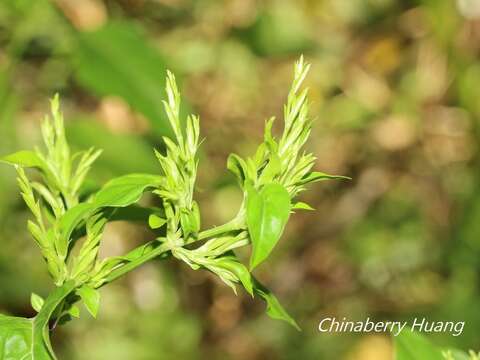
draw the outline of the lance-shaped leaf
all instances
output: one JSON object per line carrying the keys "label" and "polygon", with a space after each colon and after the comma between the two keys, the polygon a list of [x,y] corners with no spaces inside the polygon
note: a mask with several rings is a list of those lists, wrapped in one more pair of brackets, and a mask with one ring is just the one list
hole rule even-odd
{"label": "lance-shaped leaf", "polygon": [[252,243],[252,252],[250,262],[250,269],[254,268],[268,257],[278,241],[288,220],[290,209],[290,197],[287,191],[282,185],[275,183],[268,183],[259,192],[249,184],[247,187],[247,224]]}
{"label": "lance-shaped leaf", "polygon": [[301,210],[307,210],[311,211],[316,210],[308,204],[304,202],[297,202],[292,206],[292,210],[300,209]]}
{"label": "lance-shaped leaf", "polygon": [[26,151],[19,151],[15,153],[0,158],[0,162],[7,163],[13,165],[17,165],[25,167],[36,167],[41,168],[44,166],[44,162],[42,160],[37,154],[36,152],[30,151],[24,150]]}
{"label": "lance-shaped leaf", "polygon": [[327,180],[338,179],[352,180],[351,179],[350,177],[337,175],[332,175],[321,172],[314,171],[309,173],[298,182],[297,185],[303,185],[309,183]]}
{"label": "lance-shaped leaf", "polygon": [[95,196],[94,202],[97,207],[124,207],[132,204],[138,201],[146,189],[150,187],[157,187],[161,182],[162,177],[161,176],[146,174],[129,174],[109,181]]}
{"label": "lance-shaped leaf", "polygon": [[63,216],[60,221],[60,227],[62,234],[62,239],[69,240],[73,230],[92,214],[102,208],[109,207],[126,207],[138,201],[146,189],[157,186],[161,180],[161,176],[146,174],[130,174],[113,179],[104,185],[95,196],[93,202],[89,203],[82,203],[68,210]]}
{"label": "lance-shaped leaf", "polygon": [[267,307],[266,312],[268,316],[274,319],[285,321],[300,331],[300,328],[296,322],[287,312],[282,306],[278,300],[273,294],[273,293],[264,286],[256,279],[252,277],[253,282],[253,286],[254,293],[259,295],[266,303]]}
{"label": "lance-shaped leaf", "polygon": [[230,251],[223,256],[216,259],[214,261],[215,266],[222,268],[228,271],[234,275],[241,283],[249,294],[253,296],[253,286],[252,279],[251,275],[248,270],[238,259],[232,251]]}

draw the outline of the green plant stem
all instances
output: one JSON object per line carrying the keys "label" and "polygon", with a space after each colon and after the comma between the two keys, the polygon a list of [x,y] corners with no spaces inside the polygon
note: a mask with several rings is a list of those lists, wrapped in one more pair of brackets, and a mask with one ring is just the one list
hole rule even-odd
{"label": "green plant stem", "polygon": [[169,244],[165,243],[158,243],[159,245],[153,248],[149,251],[141,256],[131,261],[117,269],[112,271],[106,278],[104,283],[100,286],[103,286],[113,281],[140,266],[146,262],[155,258],[162,255],[166,255],[170,250]]}
{"label": "green plant stem", "polygon": [[225,233],[233,231],[242,230],[245,228],[243,217],[238,216],[230,221],[222,225],[203,231],[199,233],[198,240],[201,240],[216,236],[221,235]]}
{"label": "green plant stem", "polygon": [[[101,287],[113,281],[156,257],[166,255],[171,249],[171,244],[165,242],[161,243],[157,241],[153,241],[150,243],[153,247],[146,246],[147,252],[122,266],[112,271],[106,278],[100,287]],[[240,212],[234,219],[222,225],[200,232],[197,241],[228,233],[228,232],[241,230],[245,228],[242,212]],[[137,250],[133,250],[132,253],[136,251]]]}

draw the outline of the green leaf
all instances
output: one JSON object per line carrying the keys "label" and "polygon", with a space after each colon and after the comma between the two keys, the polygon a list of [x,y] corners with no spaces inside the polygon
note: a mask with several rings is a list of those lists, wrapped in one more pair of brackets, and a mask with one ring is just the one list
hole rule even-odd
{"label": "green leaf", "polygon": [[97,208],[104,207],[124,207],[133,204],[139,200],[146,189],[150,187],[155,187],[159,185],[162,178],[161,176],[146,174],[131,174],[116,178],[106,183],[102,189],[95,195],[94,203]]}
{"label": "green leaf", "polygon": [[342,179],[351,180],[351,178],[346,176],[335,175],[331,175],[321,172],[314,171],[309,173],[298,182],[297,185],[303,185],[308,183],[321,181],[335,179]]}
{"label": "green leaf", "polygon": [[233,154],[230,154],[227,160],[227,169],[231,171],[236,177],[242,187],[243,187],[244,182],[248,179],[249,179],[248,174],[248,171],[246,162],[241,157],[237,155],[232,153]]}
{"label": "green leaf", "polygon": [[59,225],[62,236],[59,238],[65,239],[67,242],[70,238],[72,233],[76,227],[94,211],[95,207],[93,204],[87,203],[81,203],[71,208],[64,214],[60,220],[60,225]]}
{"label": "green leaf", "polygon": [[266,122],[265,126],[264,135],[264,142],[265,144],[272,153],[276,153],[278,149],[278,144],[277,142],[272,135],[271,130],[275,119],[276,118],[272,117]]}
{"label": "green leaf", "polygon": [[192,201],[192,213],[193,221],[192,219],[193,225],[193,229],[195,233],[198,233],[200,231],[201,225],[201,216],[199,207],[197,202],[196,201]]}
{"label": "green leaf", "polygon": [[287,191],[282,185],[275,183],[271,183],[265,185],[259,193],[250,185],[247,186],[247,224],[252,243],[252,253],[250,261],[250,268],[251,270],[265,260],[273,249],[278,241],[288,220],[290,209],[290,197]]}
{"label": "green leaf", "polygon": [[303,202],[297,202],[292,206],[292,210],[296,209],[307,210],[311,211],[316,210],[308,204]]}
{"label": "green leaf", "polygon": [[395,339],[395,360],[443,360],[442,351],[431,343],[428,339],[421,335],[412,331],[411,329],[404,329]]}
{"label": "green leaf", "polygon": [[228,254],[230,255],[223,256],[219,258],[215,259],[215,264],[229,271],[235,275],[242,284],[248,293],[253,296],[253,286],[252,277],[249,271],[246,266],[242,264],[234,254]]}
{"label": "green leaf", "polygon": [[270,156],[269,162],[263,170],[260,178],[259,181],[260,184],[265,184],[274,181],[274,179],[281,171],[281,162],[277,154],[273,152]]}
{"label": "green leaf", "polygon": [[91,315],[95,318],[96,318],[98,312],[100,301],[100,296],[99,291],[98,291],[93,288],[86,285],[84,285],[76,291],[78,295],[82,298],[87,309]]}
{"label": "green leaf", "polygon": [[148,222],[151,229],[157,229],[162,227],[167,221],[166,219],[158,216],[154,214],[151,214],[148,219]]}
{"label": "green leaf", "polygon": [[44,164],[40,157],[36,153],[32,151],[28,151],[24,150],[25,151],[20,151],[0,158],[0,162],[3,162],[8,164],[17,165],[25,167],[35,167],[42,168]]}
{"label": "green leaf", "polygon": [[[67,131],[69,135],[69,142],[78,149],[83,149],[93,147],[104,150],[101,156],[97,160],[96,165],[92,170],[92,175],[96,175],[101,178],[116,177],[129,173],[155,173],[158,168],[158,164],[152,152],[151,146],[143,137],[133,134],[114,134],[94,119],[80,117],[73,119],[67,125]],[[129,149],[126,154],[125,149]]]}
{"label": "green leaf", "polygon": [[0,359],[9,359],[13,360],[18,359],[23,359],[27,360],[40,359],[44,360],[48,359],[52,359],[43,341],[35,349],[35,353],[34,355],[33,336],[33,323],[32,319],[6,316],[0,314]]}
{"label": "green leaf", "polygon": [[31,304],[32,308],[39,313],[44,303],[44,299],[40,296],[35,293],[32,292],[30,302],[31,300]]}
{"label": "green leaf", "polygon": [[81,317],[80,316],[80,310],[78,306],[74,305],[72,305],[68,311],[67,313],[71,316],[77,318]]}
{"label": "green leaf", "polygon": [[[62,233],[62,239],[69,239],[74,229],[93,213],[101,208],[108,207],[127,207],[136,202],[140,199],[143,193],[147,188],[157,186],[161,179],[160,176],[145,174],[130,174],[113,179],[106,183],[97,193],[92,203],[81,203],[68,210],[62,217],[60,221],[60,229]],[[139,215],[144,215],[144,211],[143,213]]]}
{"label": "green leaf", "polygon": [[70,281],[57,288],[47,297],[40,311],[35,318],[30,319],[0,315],[0,358],[4,359],[41,360],[47,360],[56,359],[50,343],[48,323],[57,308],[63,301],[74,289],[74,283]]}
{"label": "green leaf", "polygon": [[183,207],[180,211],[180,221],[183,233],[184,238],[187,238],[191,234],[197,234],[200,229],[200,215],[198,206],[196,202],[192,202],[192,210],[189,210]]}
{"label": "green leaf", "polygon": [[[110,181],[97,193],[91,203],[80,204],[68,210],[64,215],[60,221],[60,229],[63,235],[58,238],[62,241],[57,247],[62,255],[66,254],[70,242],[72,241],[71,236],[74,230],[90,216],[101,208],[110,207],[126,207],[139,200],[145,189],[151,186],[157,186],[162,178],[159,176],[139,174],[131,174],[129,175],[120,177]],[[131,217],[133,212],[125,211],[118,216]],[[144,216],[146,212],[141,212],[140,217]]]}
{"label": "green leaf", "polygon": [[76,67],[76,79],[84,86],[100,96],[113,95],[121,97],[134,109],[144,114],[151,124],[155,132],[160,135],[170,134],[170,130],[163,111],[162,102],[164,91],[166,66],[162,56],[150,45],[137,27],[128,23],[116,22],[108,22],[106,25],[95,31],[79,33],[78,38],[78,44],[75,48],[74,59]]}
{"label": "green leaf", "polygon": [[300,331],[300,328],[296,322],[286,311],[282,306],[276,297],[266,287],[262,285],[259,281],[252,277],[254,286],[253,291],[257,294],[265,301],[267,305],[266,312],[268,316],[274,319],[285,321]]}

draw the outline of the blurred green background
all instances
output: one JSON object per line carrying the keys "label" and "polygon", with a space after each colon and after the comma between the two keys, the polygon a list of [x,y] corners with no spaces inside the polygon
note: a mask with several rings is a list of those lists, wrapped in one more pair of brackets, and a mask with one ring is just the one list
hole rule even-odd
{"label": "blurred green background", "polygon": [[[408,320],[418,316],[434,320],[467,321],[462,337],[440,334],[429,337],[439,345],[480,350],[480,238],[480,155],[478,151],[480,104],[480,1],[476,0],[224,0],[53,0],[5,0],[0,3],[0,154],[39,145],[39,124],[54,93],[60,93],[71,143],[81,149],[92,145],[105,149],[91,176],[97,182],[129,172],[161,172],[151,148],[161,146],[161,136],[169,133],[161,103],[166,67],[178,75],[187,107],[201,116],[203,142],[197,194],[205,227],[224,222],[234,214],[242,195],[224,166],[229,153],[250,154],[261,140],[264,120],[271,115],[281,116],[295,61],[302,52],[313,67],[307,79],[312,101],[311,113],[316,119],[309,147],[318,157],[317,170],[352,176],[354,181],[314,184],[303,197],[318,211],[295,214],[269,263],[260,268],[257,275],[275,292],[303,328],[302,333],[264,316],[262,303],[244,294],[236,295],[203,270],[195,272],[176,261],[153,262],[103,290],[100,317],[95,321],[86,314],[56,331],[53,341],[61,359],[81,360],[112,359],[345,359],[349,360],[392,359],[392,345],[387,335],[319,334],[318,321],[327,315],[353,319]],[[31,290],[45,296],[51,288],[41,256],[25,230],[28,214],[19,196],[12,168],[0,167],[0,312],[24,316],[35,314],[28,303]],[[141,227],[118,223],[109,225],[101,250],[104,255],[121,254],[152,236]]]}

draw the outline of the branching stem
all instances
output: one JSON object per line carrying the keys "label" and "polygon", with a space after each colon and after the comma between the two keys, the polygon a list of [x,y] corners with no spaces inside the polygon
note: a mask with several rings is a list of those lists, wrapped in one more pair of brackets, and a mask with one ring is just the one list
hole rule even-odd
{"label": "branching stem", "polygon": [[114,270],[107,276],[105,280],[101,286],[105,285],[113,281],[131,271],[140,266],[146,262],[155,258],[162,255],[166,255],[170,250],[169,244],[166,243],[152,242],[153,246],[150,250],[139,257],[118,268]]}

